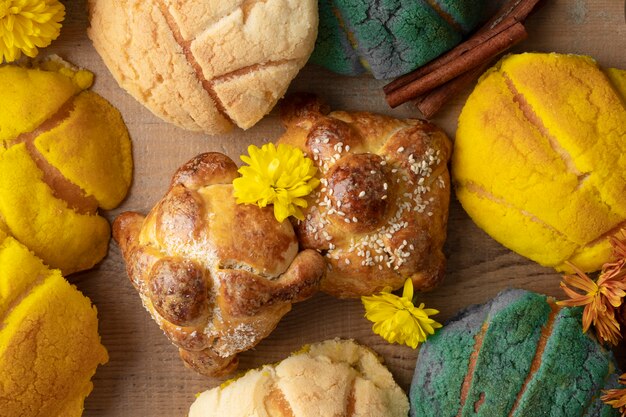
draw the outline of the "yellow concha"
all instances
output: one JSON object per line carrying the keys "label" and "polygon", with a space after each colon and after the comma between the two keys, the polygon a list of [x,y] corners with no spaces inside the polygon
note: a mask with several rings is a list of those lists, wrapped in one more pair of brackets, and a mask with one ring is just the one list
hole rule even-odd
{"label": "yellow concha", "polygon": [[459,200],[475,222],[496,240],[515,251],[541,264],[567,270],[566,261],[572,262],[587,271],[597,270],[612,254],[607,238],[626,222],[626,202],[622,197],[626,187],[626,72],[614,69],[603,72],[591,58],[571,55],[527,53],[508,56],[484,75],[467,101],[460,116],[453,158],[453,175]]}
{"label": "yellow concha", "polygon": [[101,345],[98,333],[97,311],[90,301],[64,279],[58,270],[50,270],[25,247],[11,237],[4,237],[0,242],[0,313],[3,318],[0,327],[0,395],[1,401],[0,416],[49,417],[58,417],[78,416],[82,414],[84,399],[92,390],[91,379],[98,365],[108,362],[107,350]]}
{"label": "yellow concha", "polygon": [[59,125],[40,135],[35,140],[36,148],[50,164],[59,169],[66,178],[83,189],[88,196],[94,196],[102,209],[113,209],[124,199],[132,179],[132,163],[130,142],[127,131],[120,114],[104,99],[91,91],[84,91],[75,98],[72,111]]}
{"label": "yellow concha", "polygon": [[24,143],[15,145],[4,151],[0,150],[0,213],[11,235],[31,249],[49,265],[60,269],[66,274],[90,268],[105,256],[110,235],[110,228],[106,219],[97,215],[78,213],[69,207],[65,201],[55,197],[52,188],[42,179],[43,175],[28,153]]}
{"label": "yellow concha", "polygon": [[31,132],[56,113],[69,99],[90,86],[92,83],[78,82],[85,76],[74,77],[58,72],[47,71],[42,69],[26,69],[22,67],[11,65],[0,66],[0,85],[2,85],[2,91],[0,95],[0,142],[10,141],[27,132]]}
{"label": "yellow concha", "polygon": [[59,59],[51,59],[33,69],[14,66],[0,67],[0,85],[6,86],[0,95],[0,189],[0,227],[26,245],[51,266],[60,269],[66,274],[90,268],[105,256],[110,235],[109,224],[96,214],[97,208],[111,209],[117,206],[127,194],[132,178],[132,151],[127,129],[118,111],[99,95],[87,90],[93,82],[93,74],[87,71],[75,69]]}

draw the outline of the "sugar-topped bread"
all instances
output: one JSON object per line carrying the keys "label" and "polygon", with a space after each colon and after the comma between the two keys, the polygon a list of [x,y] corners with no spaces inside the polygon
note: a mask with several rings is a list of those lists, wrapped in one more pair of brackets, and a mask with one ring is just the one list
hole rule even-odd
{"label": "sugar-topped bread", "polygon": [[308,208],[304,211],[305,219],[296,225],[301,245],[322,252],[326,257],[329,268],[321,290],[340,297],[352,297],[372,294],[388,286],[398,290],[407,278],[412,278],[416,290],[430,290],[444,278],[445,258],[442,250],[445,239],[450,190],[447,164],[452,146],[444,132],[432,124],[421,120],[400,120],[372,113],[335,111],[330,114],[318,99],[307,94],[288,99],[283,106],[283,121],[287,130],[278,141],[298,147],[313,158],[322,185],[307,198]]}
{"label": "sugar-topped bread", "polygon": [[189,417],[246,417],[250,416],[295,417],[341,416],[346,417],[406,417],[409,409],[407,397],[374,352],[350,340],[340,340],[336,339],[310,345],[277,364],[250,371],[240,378],[217,388],[202,393],[191,407]]}
{"label": "sugar-topped bread", "polygon": [[251,127],[273,108],[275,104],[284,94],[289,84],[306,62],[313,49],[317,33],[317,0],[277,0],[255,1],[237,0],[215,1],[167,0],[89,0],[91,26],[88,33],[96,49],[120,85],[156,115],[185,129],[215,134],[226,132],[234,124],[244,129]]}
{"label": "sugar-topped bread", "polygon": [[180,354],[188,366],[205,375],[216,376],[233,371],[237,365],[237,354],[253,347],[270,333],[295,302],[304,300],[316,292],[325,268],[323,258],[313,250],[300,251],[291,223],[276,221],[271,208],[236,204],[231,181],[238,176],[236,164],[225,155],[217,153],[205,153],[194,158],[177,171],[165,196],[146,217],[134,212],[123,213],[114,221],[113,232],[126,261],[129,278],[139,292],[145,306],[172,342],[180,348]]}

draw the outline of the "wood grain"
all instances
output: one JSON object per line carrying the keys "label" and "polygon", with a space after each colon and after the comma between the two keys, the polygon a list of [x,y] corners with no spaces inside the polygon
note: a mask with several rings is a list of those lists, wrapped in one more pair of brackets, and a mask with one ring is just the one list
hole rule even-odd
{"label": "wood grain", "polygon": [[[70,280],[92,299],[99,311],[101,339],[110,352],[110,362],[96,371],[94,392],[87,398],[85,416],[185,416],[195,394],[218,384],[220,380],[204,378],[185,368],[173,347],[143,309],[138,296],[128,280],[118,248],[112,243],[107,257],[95,270],[71,276]],[[97,76],[94,89],[120,109],[131,133],[135,165],[134,183],[130,194],[121,207],[105,215],[111,220],[122,211],[133,210],[146,212],[165,192],[170,178],[176,168],[200,152],[220,150],[236,160],[250,143],[259,144],[277,138],[282,130],[275,111],[250,130],[214,137],[184,131],[159,120],[118,87],[86,36],[87,19],[85,0],[66,1],[67,17],[61,37],[45,52],[56,53],[75,64],[93,70]],[[560,297],[559,276],[553,270],[541,267],[502,247],[474,225],[457,202],[453,200],[450,212],[449,235],[446,250],[448,257],[448,271],[445,282],[440,288],[419,298],[440,311],[439,320],[446,320],[467,305],[484,302],[507,287],[520,287]],[[252,351],[241,355],[241,370],[280,360],[303,344],[334,337],[353,338],[370,346],[382,355],[399,383],[406,389],[410,382],[417,353],[409,348],[389,345],[372,333],[359,301],[340,301],[321,294],[308,301],[297,305],[283,320],[273,334]],[[616,0],[553,0],[527,22],[529,38],[515,49],[586,54],[594,56],[601,65],[626,68],[626,29],[623,3]],[[292,84],[291,90],[315,92],[326,99],[334,109],[375,111],[399,117],[417,117],[413,106],[408,104],[392,110],[385,104],[382,86],[386,83],[366,77],[344,78],[317,67],[307,66]],[[452,136],[460,109],[470,89],[450,103],[434,120]]]}

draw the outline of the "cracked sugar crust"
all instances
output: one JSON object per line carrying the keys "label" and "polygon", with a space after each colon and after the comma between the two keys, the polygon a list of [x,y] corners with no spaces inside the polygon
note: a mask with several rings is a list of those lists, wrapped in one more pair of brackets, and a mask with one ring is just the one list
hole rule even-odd
{"label": "cracked sugar crust", "polygon": [[0,271],[0,285],[8,291],[0,300],[0,370],[0,397],[2,404],[1,415],[6,416],[78,416],[82,413],[84,399],[93,388],[90,380],[99,364],[104,364],[108,359],[107,352],[101,344],[97,329],[97,312],[89,300],[65,280],[57,270],[50,270],[25,247],[12,238],[0,233],[0,263],[3,267]]}
{"label": "cracked sugar crust", "polygon": [[269,365],[250,371],[240,378],[229,383],[201,394],[190,409],[190,417],[269,415],[285,417],[339,416],[354,417],[406,417],[409,406],[407,398],[374,352],[349,340],[334,339],[308,346],[276,365]]}
{"label": "cracked sugar crust", "polygon": [[153,0],[144,2],[136,0],[89,0],[91,26],[88,32],[96,48],[120,85],[156,115],[185,129],[215,134],[227,132],[235,124],[244,129],[249,128],[267,114],[284,94],[290,82],[306,62],[313,48],[317,32],[317,2],[310,0],[225,1],[218,4],[198,4],[192,1],[172,0]]}
{"label": "cracked sugar crust", "polygon": [[[598,269],[610,254],[610,248],[605,238],[623,226],[626,220],[626,208],[620,193],[626,185],[626,177],[623,173],[624,138],[626,134],[626,111],[623,100],[624,88],[616,75],[619,71],[609,70],[608,75],[590,58],[571,55],[547,54],[522,54],[508,57],[484,76],[467,102],[460,117],[453,161],[454,179],[459,199],[476,223],[502,244],[544,265],[562,269],[568,259],[588,271]],[[519,230],[518,234],[512,238],[511,230]]]}
{"label": "cracked sugar crust", "polygon": [[[454,318],[436,336],[425,343],[420,352],[410,393],[412,407],[411,416],[436,415],[460,416],[485,415],[496,417],[537,416],[541,415],[560,416],[587,415],[584,410],[594,407],[601,389],[612,386],[608,376],[615,372],[613,356],[592,337],[582,332],[580,318],[582,310],[577,308],[561,308],[555,305],[555,300],[539,294],[517,289],[504,291],[487,304],[471,307]],[[605,406],[606,415],[611,415],[609,406]]]}

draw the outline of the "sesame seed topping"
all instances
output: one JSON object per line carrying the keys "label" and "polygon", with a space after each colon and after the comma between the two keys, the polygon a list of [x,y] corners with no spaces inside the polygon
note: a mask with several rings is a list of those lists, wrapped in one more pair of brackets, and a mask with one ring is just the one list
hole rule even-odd
{"label": "sesame seed topping", "polygon": [[[429,180],[435,164],[441,163],[438,150],[428,149],[424,153],[418,155],[411,153],[408,157],[408,162],[400,162],[387,156],[380,162],[381,166],[390,165],[390,170],[401,187],[397,195],[398,202],[394,205],[395,210],[383,225],[374,232],[351,238],[346,247],[338,248],[330,241],[334,238],[323,228],[333,223],[327,216],[334,214],[343,217],[344,223],[356,223],[360,220],[355,216],[349,216],[341,210],[342,201],[333,201],[328,197],[334,192],[328,185],[328,180],[321,177],[320,182],[323,186],[314,195],[317,203],[311,207],[310,211],[313,215],[307,214],[305,226],[308,233],[315,233],[316,237],[328,242],[327,256],[331,259],[343,260],[346,265],[351,265],[350,260],[343,258],[343,254],[352,253],[361,258],[360,265],[376,268],[381,271],[385,268],[396,271],[409,260],[416,246],[405,240],[398,240],[398,233],[409,227],[409,221],[420,212],[432,217],[434,210],[428,211],[428,207],[435,202],[435,198],[427,195],[434,183],[443,189],[446,183],[441,175],[434,180]],[[339,142],[333,145],[336,154],[319,163],[321,173],[338,160],[343,150],[348,151],[349,146]],[[358,192],[358,198],[367,196],[367,190]],[[391,182],[383,182],[383,189],[387,191]],[[390,194],[386,194],[381,197],[382,201],[388,199]],[[405,147],[400,147],[397,152],[405,152]],[[317,209],[324,206],[328,207],[327,211]],[[372,175],[380,171],[371,170]]]}
{"label": "sesame seed topping", "polygon": [[405,148],[403,147],[399,147],[397,151],[399,153],[400,153],[404,152]]}

